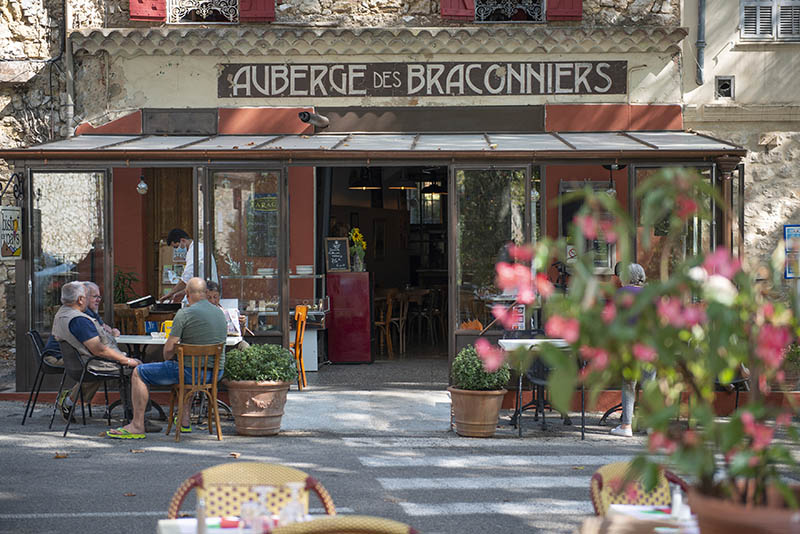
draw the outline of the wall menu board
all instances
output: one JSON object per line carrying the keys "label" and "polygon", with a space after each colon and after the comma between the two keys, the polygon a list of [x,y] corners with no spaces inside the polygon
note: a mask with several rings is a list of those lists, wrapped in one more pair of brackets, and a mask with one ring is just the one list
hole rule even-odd
{"label": "wall menu board", "polygon": [[349,244],[347,237],[330,237],[325,239],[325,246],[326,266],[327,272],[350,271]]}
{"label": "wall menu board", "polygon": [[278,195],[274,193],[254,193],[247,207],[247,255],[258,257],[276,257],[278,244]]}

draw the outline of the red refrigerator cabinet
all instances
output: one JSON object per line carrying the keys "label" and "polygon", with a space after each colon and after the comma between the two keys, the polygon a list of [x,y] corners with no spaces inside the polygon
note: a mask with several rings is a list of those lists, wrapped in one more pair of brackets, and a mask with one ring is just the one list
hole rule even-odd
{"label": "red refrigerator cabinet", "polygon": [[326,288],[330,301],[330,311],[327,317],[328,345],[328,360],[333,363],[371,363],[371,296],[370,273],[366,272],[328,273]]}

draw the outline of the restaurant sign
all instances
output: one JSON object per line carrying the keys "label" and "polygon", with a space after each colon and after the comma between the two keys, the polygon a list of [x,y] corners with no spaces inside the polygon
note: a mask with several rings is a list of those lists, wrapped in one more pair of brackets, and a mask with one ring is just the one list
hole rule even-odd
{"label": "restaurant sign", "polygon": [[0,223],[1,227],[0,234],[0,259],[7,260],[16,260],[21,259],[22,231],[21,220],[21,208],[12,206],[4,206],[0,208]]}
{"label": "restaurant sign", "polygon": [[598,95],[625,94],[627,90],[627,61],[573,61],[569,62],[465,62],[409,63],[255,64],[222,64],[218,80],[218,98],[301,97],[404,97],[503,96],[528,95]]}

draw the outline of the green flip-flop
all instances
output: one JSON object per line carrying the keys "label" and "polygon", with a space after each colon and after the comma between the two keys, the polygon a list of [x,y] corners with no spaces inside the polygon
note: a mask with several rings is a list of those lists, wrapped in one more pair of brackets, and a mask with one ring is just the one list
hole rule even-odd
{"label": "green flip-flop", "polygon": [[120,426],[119,428],[111,430],[106,431],[106,436],[110,438],[117,439],[145,439],[147,434],[141,433],[133,433],[127,430]]}
{"label": "green flip-flop", "polygon": [[[182,426],[181,424],[180,429],[181,433],[192,433],[191,422],[189,426]],[[178,425],[178,420],[177,415],[176,415],[173,420],[173,424],[176,428],[180,425]]]}

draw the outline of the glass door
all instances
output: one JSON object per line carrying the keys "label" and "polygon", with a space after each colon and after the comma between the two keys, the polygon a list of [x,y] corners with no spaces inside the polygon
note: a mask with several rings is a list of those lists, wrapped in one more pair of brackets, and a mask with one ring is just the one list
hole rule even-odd
{"label": "glass door", "polygon": [[280,233],[282,216],[281,187],[281,170],[211,170],[212,192],[209,225],[213,225],[213,256],[218,268],[222,305],[227,308],[236,308],[246,319],[247,328],[257,335],[282,334],[282,281],[284,277],[281,267],[283,240]]}
{"label": "glass door", "polygon": [[[95,282],[99,286],[107,306],[112,300],[113,288],[106,286],[111,274],[106,271],[111,266],[110,251],[107,245],[107,183],[105,171],[55,172],[43,172],[33,171],[31,175],[29,208],[31,215],[29,222],[30,238],[31,290],[29,307],[31,315],[31,328],[37,329],[45,340],[51,331],[53,317],[61,305],[60,294],[61,288],[65,283],[78,280]],[[104,316],[105,306],[101,304],[100,314]]]}
{"label": "glass door", "polygon": [[[495,284],[495,262],[505,258],[505,246],[510,242],[520,245],[530,240],[531,225],[538,226],[539,217],[534,218],[529,215],[531,200],[538,200],[538,190],[539,180],[531,181],[529,167],[491,169],[454,169],[453,174],[454,211],[455,219],[452,223],[454,227],[455,309],[449,314],[455,330],[481,330],[492,322],[491,308],[496,304],[510,305],[515,299],[515,295],[505,294]],[[537,228],[533,235],[540,235]],[[498,324],[496,329],[503,329]]]}

